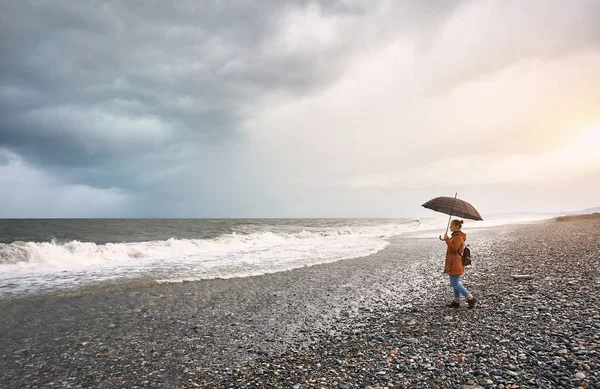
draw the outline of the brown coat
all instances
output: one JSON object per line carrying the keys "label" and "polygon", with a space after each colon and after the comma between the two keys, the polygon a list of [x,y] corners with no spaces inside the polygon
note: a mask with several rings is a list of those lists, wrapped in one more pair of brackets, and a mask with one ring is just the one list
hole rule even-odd
{"label": "brown coat", "polygon": [[464,267],[462,263],[461,253],[464,248],[464,244],[466,240],[466,234],[461,231],[456,231],[452,233],[452,237],[445,239],[447,246],[447,250],[445,264],[444,273],[453,276],[460,275],[464,275]]}

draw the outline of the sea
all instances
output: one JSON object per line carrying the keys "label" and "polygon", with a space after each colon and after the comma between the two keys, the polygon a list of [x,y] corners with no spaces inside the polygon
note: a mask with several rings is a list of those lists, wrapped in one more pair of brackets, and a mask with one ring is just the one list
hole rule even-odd
{"label": "sea", "polygon": [[[110,283],[125,283],[136,280],[159,283],[177,283],[219,278],[248,277],[371,255],[385,248],[389,243],[389,238],[420,231],[427,237],[434,239],[445,230],[448,218],[442,216],[435,218],[373,219],[34,219],[0,220],[0,299],[48,293]],[[484,222],[467,222],[463,228],[484,228],[498,225],[543,220],[549,215],[503,215]]]}

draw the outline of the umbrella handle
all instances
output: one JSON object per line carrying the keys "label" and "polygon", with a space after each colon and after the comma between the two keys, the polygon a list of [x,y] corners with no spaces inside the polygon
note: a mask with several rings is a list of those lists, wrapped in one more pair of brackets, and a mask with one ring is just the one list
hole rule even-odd
{"label": "umbrella handle", "polygon": [[[452,207],[450,214],[448,223],[446,231],[446,235],[448,232],[448,230],[451,222],[452,216],[452,214],[454,206],[457,196],[457,192],[456,191]],[[443,241],[444,240],[440,234],[439,239]]]}

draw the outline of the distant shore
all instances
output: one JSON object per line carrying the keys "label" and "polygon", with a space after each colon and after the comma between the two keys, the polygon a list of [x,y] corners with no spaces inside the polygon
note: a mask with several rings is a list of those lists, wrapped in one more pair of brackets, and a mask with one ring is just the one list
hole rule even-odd
{"label": "distant shore", "polygon": [[[463,385],[491,388],[522,387],[575,387],[600,388],[600,221],[572,219],[560,224],[554,221],[467,231],[474,265],[468,269],[463,283],[480,301],[475,310],[445,308],[452,297],[446,276],[442,276],[444,243],[417,234],[389,239],[391,244],[375,255],[255,277],[159,285],[153,284],[91,289],[81,293],[59,294],[0,301],[3,319],[0,323],[0,388],[104,388],[236,388],[240,387],[309,388],[459,388]],[[512,274],[532,274],[533,280],[513,281]]]}
{"label": "distant shore", "polygon": [[556,221],[561,222],[565,221],[582,220],[600,220],[600,213],[595,212],[597,213],[575,215],[561,216],[556,218]]}

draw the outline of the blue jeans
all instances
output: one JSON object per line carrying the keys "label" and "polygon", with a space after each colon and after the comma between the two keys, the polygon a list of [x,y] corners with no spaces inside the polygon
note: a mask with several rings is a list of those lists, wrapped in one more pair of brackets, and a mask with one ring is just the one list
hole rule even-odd
{"label": "blue jeans", "polygon": [[460,276],[449,276],[450,282],[450,284],[454,291],[454,298],[458,299],[459,297],[460,299],[461,294],[466,297],[470,294],[460,282]]}

